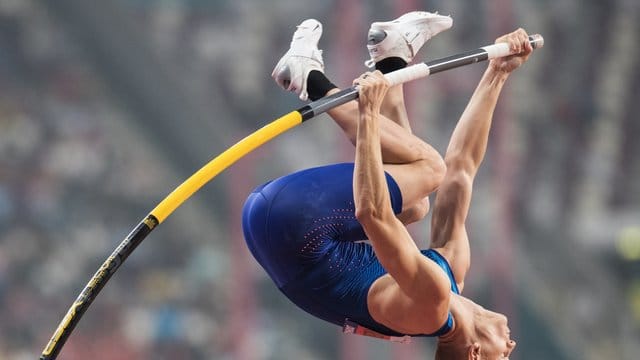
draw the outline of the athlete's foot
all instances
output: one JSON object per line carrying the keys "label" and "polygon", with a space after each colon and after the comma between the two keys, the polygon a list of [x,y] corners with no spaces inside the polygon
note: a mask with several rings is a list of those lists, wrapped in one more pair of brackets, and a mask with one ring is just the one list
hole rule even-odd
{"label": "athlete's foot", "polygon": [[386,22],[376,22],[372,23],[368,35],[368,42],[367,46],[371,59],[365,62],[366,66],[373,68],[376,63],[388,58],[398,58],[407,63],[411,62],[422,46],[432,37],[441,32],[450,28],[453,22],[451,17],[439,15],[435,13],[416,11],[407,13],[392,21]]}
{"label": "athlete's foot", "polygon": [[277,84],[286,90],[297,93],[300,99],[304,101],[308,100],[307,83],[307,78],[312,70],[323,72],[324,66],[322,55],[322,51],[318,49],[317,45],[322,33],[322,27],[321,23],[314,19],[308,19],[299,24],[294,34],[291,43],[290,48],[283,56],[273,70],[272,75]]}

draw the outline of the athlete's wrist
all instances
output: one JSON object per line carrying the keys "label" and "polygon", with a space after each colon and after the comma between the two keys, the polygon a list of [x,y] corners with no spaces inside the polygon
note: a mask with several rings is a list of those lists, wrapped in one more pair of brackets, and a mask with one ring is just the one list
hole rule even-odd
{"label": "athlete's wrist", "polygon": [[511,73],[500,69],[496,69],[495,67],[490,65],[485,72],[484,77],[484,81],[491,85],[502,85],[508,78]]}
{"label": "athlete's wrist", "polygon": [[363,116],[376,117],[378,116],[380,112],[381,104],[369,103],[361,103],[363,102],[359,103],[359,111],[362,117]]}

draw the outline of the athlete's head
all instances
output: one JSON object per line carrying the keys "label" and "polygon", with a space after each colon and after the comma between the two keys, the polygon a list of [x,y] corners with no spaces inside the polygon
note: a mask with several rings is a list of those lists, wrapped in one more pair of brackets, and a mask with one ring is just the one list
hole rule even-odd
{"label": "athlete's head", "polygon": [[510,331],[507,325],[507,318],[501,314],[487,310],[469,300],[463,302],[466,311],[459,311],[455,317],[456,324],[452,334],[441,337],[438,342],[435,359],[440,360],[466,359],[479,360],[503,360],[508,358],[516,345],[515,341],[510,339]]}

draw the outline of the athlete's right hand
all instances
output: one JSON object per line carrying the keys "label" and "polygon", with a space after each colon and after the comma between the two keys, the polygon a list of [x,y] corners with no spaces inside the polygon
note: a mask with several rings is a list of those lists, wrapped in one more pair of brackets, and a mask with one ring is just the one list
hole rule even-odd
{"label": "athlete's right hand", "polygon": [[494,70],[506,73],[510,73],[526,62],[533,50],[529,40],[527,32],[524,29],[520,28],[519,29],[511,33],[502,36],[496,39],[495,43],[507,43],[514,54],[506,57],[494,59],[490,61],[490,65]]}
{"label": "athlete's right hand", "polygon": [[381,72],[377,70],[373,72],[366,72],[352,82],[354,85],[358,86],[359,94],[359,107],[360,111],[374,111],[375,113],[379,113],[381,105],[390,85],[389,83]]}

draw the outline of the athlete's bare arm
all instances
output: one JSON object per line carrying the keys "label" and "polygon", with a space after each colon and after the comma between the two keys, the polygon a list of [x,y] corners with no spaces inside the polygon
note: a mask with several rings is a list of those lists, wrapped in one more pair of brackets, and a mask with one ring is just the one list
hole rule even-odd
{"label": "athlete's bare arm", "polygon": [[395,216],[392,207],[385,177],[380,146],[380,106],[389,85],[379,72],[365,74],[357,80],[360,87],[359,114],[357,133],[354,178],[354,197],[357,217],[372,244],[377,257],[389,274],[377,280],[372,287],[368,298],[370,310],[374,319],[399,331],[410,333],[432,332],[438,329],[446,319],[448,313],[449,285],[447,277],[436,264],[428,260],[422,255],[404,226]]}
{"label": "athlete's bare arm", "polygon": [[453,133],[445,155],[447,169],[445,177],[438,191],[434,206],[431,229],[431,247],[439,250],[449,261],[460,290],[462,290],[465,277],[470,265],[470,250],[465,225],[471,199],[473,180],[484,157],[495,107],[504,83],[511,72],[524,63],[532,52],[527,33],[521,29],[498,38],[495,42],[507,42],[519,54],[505,58],[492,60],[470,100]]}
{"label": "athlete's bare arm", "polygon": [[[380,141],[378,145],[381,149],[382,155],[382,160],[385,165],[385,171],[389,172],[403,189],[403,212],[424,198],[438,187],[444,175],[444,162],[440,154],[431,146],[411,133],[407,128],[384,116],[379,115]],[[357,143],[357,137],[358,119],[360,115],[357,102],[351,102],[332,109],[327,112],[341,128],[355,146]],[[400,90],[394,88],[391,92],[396,96]],[[327,94],[330,95],[338,91],[338,89],[334,89]],[[408,222],[416,219],[404,220]]]}

